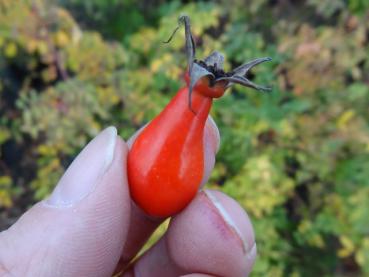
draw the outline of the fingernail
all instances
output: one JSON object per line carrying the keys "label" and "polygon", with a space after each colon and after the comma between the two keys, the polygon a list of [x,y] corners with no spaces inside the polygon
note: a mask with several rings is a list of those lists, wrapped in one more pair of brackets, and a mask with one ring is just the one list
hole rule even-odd
{"label": "fingernail", "polygon": [[257,250],[256,243],[254,243],[246,258],[249,260],[254,261],[256,257],[257,254]]}
{"label": "fingernail", "polygon": [[214,153],[216,153],[219,151],[220,143],[220,135],[219,130],[215,122],[211,116],[208,116],[208,119],[206,123],[208,131],[208,134],[211,139],[212,144]]}
{"label": "fingernail", "polygon": [[252,255],[256,255],[256,246],[254,240],[253,231],[251,223],[248,221],[248,217],[241,214],[241,209],[238,204],[229,202],[231,201],[236,202],[233,200],[229,199],[226,203],[216,196],[221,193],[210,190],[204,190],[206,196],[213,204],[230,229],[233,230],[237,237],[239,238],[242,245],[243,251],[246,256],[252,258]]}
{"label": "fingernail", "polygon": [[219,148],[220,140],[220,136],[219,131],[215,123],[211,117],[210,115],[207,120],[206,123],[204,135],[204,157],[205,161],[204,166],[204,174],[203,178],[201,182],[200,189],[205,185],[209,178],[212,170],[213,170],[215,162],[215,154],[218,152]]}
{"label": "fingernail", "polygon": [[117,131],[115,127],[108,127],[99,134],[91,141],[87,145],[74,160],[60,180],[52,193],[49,199],[46,200],[46,204],[54,206],[71,206],[83,199],[94,190],[99,179],[105,174],[113,160],[114,156],[114,151],[116,143]]}

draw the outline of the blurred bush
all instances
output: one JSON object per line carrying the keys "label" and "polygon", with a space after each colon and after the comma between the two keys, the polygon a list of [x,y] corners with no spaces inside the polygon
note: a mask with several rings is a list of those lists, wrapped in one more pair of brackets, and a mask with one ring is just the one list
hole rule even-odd
{"label": "blurred bush", "polygon": [[198,48],[197,57],[203,57],[216,48],[226,54],[226,67],[230,68],[256,57],[271,56],[274,60],[255,69],[249,77],[262,84],[274,83],[273,93],[266,95],[235,86],[227,96],[215,102],[212,113],[222,133],[222,143],[216,166],[210,181],[210,186],[224,191],[236,199],[245,207],[254,223],[259,254],[253,276],[333,276],[346,275],[359,276],[369,274],[369,86],[369,17],[367,0],[304,1],[230,1],[183,3],[179,1],[143,1],[138,5],[134,1],[112,0],[26,1],[0,0],[0,210],[1,228],[5,228],[31,204],[48,195],[62,173],[84,144],[109,124],[116,125],[125,139],[159,112],[183,83],[182,78],[186,63],[183,51],[183,30],[168,44],[163,44],[177,24],[177,17],[184,12],[190,15]]}

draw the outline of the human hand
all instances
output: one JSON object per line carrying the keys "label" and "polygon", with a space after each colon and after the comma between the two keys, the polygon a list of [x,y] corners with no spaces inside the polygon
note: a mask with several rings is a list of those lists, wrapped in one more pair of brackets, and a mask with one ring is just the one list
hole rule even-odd
{"label": "human hand", "polygon": [[[131,263],[149,236],[164,219],[153,219],[145,215],[130,199],[126,173],[126,159],[129,146],[118,136],[115,127],[109,127],[102,132],[84,148],[65,173],[49,198],[36,204],[29,210],[10,228],[0,233],[0,276],[100,276],[111,276],[115,271],[120,276],[230,276],[234,277],[247,275],[250,271],[256,256],[256,248],[252,226],[246,214],[236,202],[221,192],[206,190],[198,193],[194,200],[180,213],[172,218],[168,229],[162,238],[142,256]],[[215,125],[208,119],[205,131],[205,183],[214,165],[215,156],[219,143],[219,136]]]}

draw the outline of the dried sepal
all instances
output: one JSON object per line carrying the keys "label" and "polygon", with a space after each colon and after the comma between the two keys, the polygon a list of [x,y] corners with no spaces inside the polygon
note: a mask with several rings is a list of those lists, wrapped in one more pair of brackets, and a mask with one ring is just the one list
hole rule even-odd
{"label": "dried sepal", "polygon": [[235,76],[246,76],[246,75],[250,69],[259,64],[267,61],[271,61],[272,59],[269,57],[266,57],[262,58],[258,58],[249,62],[246,63],[238,67],[231,71],[232,75]]}
{"label": "dried sepal", "polygon": [[216,50],[203,60],[195,61],[196,47],[195,42],[191,30],[190,21],[189,16],[183,15],[178,20],[179,24],[173,32],[167,42],[171,40],[179,28],[181,24],[184,24],[185,30],[185,45],[189,75],[189,109],[194,112],[191,106],[191,99],[193,90],[197,82],[204,77],[208,77],[209,83],[209,87],[213,86],[217,83],[226,82],[224,87],[228,88],[234,84],[239,84],[261,91],[271,91],[271,87],[260,86],[247,79],[247,73],[255,66],[261,63],[272,60],[269,57],[259,58],[246,63],[229,72],[224,72],[223,65],[224,67],[224,56]]}
{"label": "dried sepal", "polygon": [[172,39],[180,27],[181,24],[184,24],[185,28],[185,43],[186,53],[189,70],[189,72],[191,72],[194,62],[195,55],[196,53],[196,49],[195,42],[192,35],[190,24],[190,20],[188,16],[186,15],[181,15],[178,20],[178,26],[176,27],[167,41],[163,41],[163,43],[169,43]]}
{"label": "dried sepal", "polygon": [[214,52],[204,59],[204,61],[208,67],[212,66],[216,67],[220,69],[223,69],[224,65],[224,56],[220,53],[218,51],[214,51]]}
{"label": "dried sepal", "polygon": [[202,78],[206,76],[209,77],[210,82],[212,82],[216,79],[215,78],[214,74],[209,71],[200,65],[196,63],[193,63],[193,66],[191,72],[190,70],[189,94],[189,106],[192,111],[191,101],[192,93],[194,87],[198,81]]}
{"label": "dried sepal", "polygon": [[257,90],[262,91],[268,92],[271,91],[271,87],[267,87],[258,85],[247,79],[246,77],[234,75],[234,76],[218,78],[216,81],[217,82],[224,81],[228,81],[227,88],[228,88],[233,84],[240,84],[244,86],[252,88]]}

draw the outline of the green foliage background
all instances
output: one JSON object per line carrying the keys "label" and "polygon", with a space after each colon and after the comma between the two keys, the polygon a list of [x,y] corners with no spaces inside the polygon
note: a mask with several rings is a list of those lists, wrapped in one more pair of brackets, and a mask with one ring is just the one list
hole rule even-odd
{"label": "green foliage background", "polygon": [[212,2],[170,1],[94,0],[34,1],[0,0],[0,229],[6,228],[29,206],[48,195],[67,166],[84,145],[104,127],[115,124],[123,138],[127,138],[160,111],[183,83],[182,78],[186,66],[183,33],[177,35],[170,44],[162,45],[162,41],[169,37],[181,12],[190,15],[198,50],[197,57],[203,57],[215,49],[225,52],[229,68],[256,57],[271,56],[274,61],[255,68],[251,77],[259,84],[273,84],[273,92],[267,95],[236,86],[223,98],[215,103],[211,112],[221,131],[222,142],[215,169],[209,182],[210,187],[222,190],[238,200],[248,212],[254,224],[259,254],[252,276],[369,276],[369,2],[364,0],[246,1],[237,0]]}

